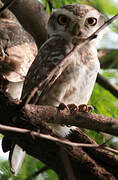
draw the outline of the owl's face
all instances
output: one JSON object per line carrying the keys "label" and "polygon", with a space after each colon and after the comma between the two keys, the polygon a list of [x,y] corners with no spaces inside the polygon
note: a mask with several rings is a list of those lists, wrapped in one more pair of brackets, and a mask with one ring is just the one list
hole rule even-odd
{"label": "owl's face", "polygon": [[104,22],[104,17],[102,14],[92,7],[87,5],[73,4],[71,5],[66,5],[59,9],[54,11],[51,15],[49,19],[48,26],[48,30],[49,36],[51,36],[55,34],[57,35],[57,34],[62,36],[68,39],[68,40],[71,39],[76,36],[79,39],[83,39],[88,37],[100,27]]}

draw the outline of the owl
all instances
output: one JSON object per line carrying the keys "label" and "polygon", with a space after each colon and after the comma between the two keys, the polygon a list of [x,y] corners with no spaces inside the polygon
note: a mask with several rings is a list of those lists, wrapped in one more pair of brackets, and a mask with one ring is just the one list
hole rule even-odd
{"label": "owl", "polygon": [[[100,27],[104,22],[104,16],[94,8],[87,5],[77,4],[71,4],[58,9],[53,11],[49,19],[47,27],[49,38],[41,47],[37,56],[30,67],[25,80],[21,97],[21,99],[27,98],[30,93],[37,85],[45,80],[48,76],[51,71],[56,67],[66,58],[69,62],[66,69],[60,68],[58,72],[58,78],[50,86],[50,78],[46,82],[46,86],[39,89],[31,99],[30,103],[44,105],[58,106],[61,102],[65,104],[76,104],[77,106],[81,104],[87,104],[92,92],[98,72],[100,67],[97,55],[97,51],[96,46],[99,36],[95,39],[89,42],[82,47],[78,47],[70,56],[66,56],[72,51],[75,45],[75,40],[77,45],[82,41],[88,37]],[[15,145],[11,155],[10,161],[11,167],[12,172],[16,175],[20,168],[25,154],[22,149]],[[74,129],[76,127],[63,127],[60,125],[55,125],[51,124],[52,128],[63,137],[68,136],[70,129]],[[20,151],[20,156],[18,155]]]}
{"label": "owl", "polygon": [[[7,9],[1,13],[0,16],[0,77],[3,78],[3,81],[0,80],[0,89],[1,89],[8,92],[13,98],[17,98],[20,99],[21,94],[24,80],[27,72],[37,53],[37,50],[36,45],[33,39],[30,34],[27,33],[22,27],[14,15]],[[5,83],[5,89],[4,87],[3,89],[4,85]]]}

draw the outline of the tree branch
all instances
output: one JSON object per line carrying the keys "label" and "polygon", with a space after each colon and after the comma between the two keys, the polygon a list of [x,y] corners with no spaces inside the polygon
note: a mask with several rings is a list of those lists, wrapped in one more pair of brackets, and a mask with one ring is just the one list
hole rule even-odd
{"label": "tree branch", "polygon": [[[27,31],[32,35],[35,40],[36,43],[39,48],[42,44],[47,38],[47,31],[46,27],[48,19],[48,15],[45,10],[45,8],[39,1],[35,0],[17,0],[19,1],[14,1],[14,2],[9,8],[17,18],[22,25],[25,29]],[[8,0],[2,0],[3,3],[6,4],[10,1]]]}
{"label": "tree branch", "polygon": [[109,91],[116,97],[118,98],[118,86],[113,84],[108,81],[110,80],[108,80],[100,74],[98,74],[97,78],[97,82],[103,87]]}
{"label": "tree branch", "polygon": [[[40,157],[41,145],[41,140],[43,137],[46,141],[46,138],[50,143],[50,140],[57,143],[58,142],[59,144],[64,142],[64,140],[58,140],[57,139],[49,136],[50,135],[43,135],[36,132],[32,132],[28,130],[17,128],[10,127],[6,127],[2,125],[0,125],[0,132],[10,137],[12,137],[12,140],[25,149],[27,153],[28,153],[39,159],[42,157]],[[73,154],[76,154],[76,158],[74,159],[81,159],[80,157],[82,157],[82,159],[83,162],[88,164],[89,162],[89,166],[91,163],[92,169],[94,166],[94,176],[98,176],[99,173],[100,178],[104,179],[104,173],[106,173],[108,179],[112,178],[111,177],[115,180],[115,177],[109,173],[103,168],[102,167],[97,165],[82,149],[78,149],[79,150],[79,154],[77,155],[77,148],[71,147],[71,149],[68,147],[66,150],[66,152],[70,153],[68,155],[73,157]],[[32,145],[33,142],[33,146],[32,150],[31,147],[28,146],[28,150],[26,145],[28,142],[28,144]],[[92,145],[91,144],[86,146],[90,147],[88,148],[92,147]],[[78,146],[85,146],[82,144],[78,144]],[[77,143],[73,143],[76,147],[77,145]],[[97,147],[97,145],[95,146],[93,144],[93,148],[94,147]],[[46,144],[48,148],[48,141]],[[72,143],[71,143],[69,144],[68,142],[68,145],[72,145]],[[36,151],[35,147],[36,149],[37,147],[38,152]],[[65,138],[65,142],[67,141]],[[37,157],[37,152],[38,154],[38,156]],[[64,150],[66,148],[65,146]],[[44,163],[44,158],[43,161]],[[57,140],[55,141],[55,139]],[[25,142],[26,144],[24,144]],[[38,142],[40,143],[37,143]],[[46,152],[46,149],[45,150]],[[73,163],[72,164],[73,166]]]}
{"label": "tree branch", "polygon": [[[62,124],[63,120],[68,124],[70,122],[74,122],[74,126],[79,116],[81,117],[79,121],[83,118],[91,117],[89,113],[84,113],[76,112],[70,115],[68,111],[57,112],[57,108],[53,107],[46,106],[42,106],[28,105],[23,109],[19,111],[19,107],[17,103],[13,102],[8,96],[1,92],[0,95],[0,115],[3,119],[0,119],[0,123],[3,124],[27,129],[29,130],[22,129],[19,132],[17,128],[15,128],[15,135],[13,132],[11,127],[6,131],[1,128],[1,132],[8,136],[7,137],[26,150],[27,153],[46,163],[49,167],[54,169],[59,175],[60,179],[63,179],[67,176],[63,170],[64,169],[63,164],[60,159],[59,148],[61,141],[52,141],[53,137],[60,138],[58,139],[65,140],[57,135],[49,126],[46,122],[46,117],[48,122],[56,121],[56,117]],[[118,157],[110,154],[105,150],[96,148],[94,149],[90,147],[84,147],[70,146],[70,144],[65,145],[65,142],[63,145],[67,152],[69,157],[70,162],[74,171],[74,174],[77,179],[87,179],[104,179],[110,180],[110,178],[116,180],[118,177],[117,170],[118,172]],[[72,131],[69,137],[65,141],[71,140],[71,142],[77,143],[81,143],[94,144],[94,141],[91,140],[79,130],[80,131]],[[21,131],[25,131],[25,133],[21,135]],[[112,164],[114,164],[115,168],[112,168]],[[37,132],[30,133],[35,130]],[[94,121],[95,119],[94,114],[91,115],[94,116]],[[34,136],[37,134],[38,132],[38,136]],[[42,135],[42,133],[48,135]],[[78,173],[78,167],[80,170]],[[71,117],[69,118],[66,117]],[[107,124],[106,120],[105,121]],[[94,155],[94,160],[93,158]]]}
{"label": "tree branch", "polygon": [[[95,114],[91,113],[87,113],[75,111],[71,114],[68,110],[60,111],[55,107],[50,106],[46,106],[32,105],[28,104],[25,108],[19,110],[19,105],[10,100],[9,97],[5,96],[4,93],[0,92],[1,106],[4,108],[1,108],[0,113],[4,119],[0,119],[0,123],[3,124],[7,125],[11,124],[13,126],[25,128],[29,129],[30,127],[32,131],[34,129],[35,129],[41,125],[41,124],[43,120],[43,123],[52,123],[59,124],[64,125],[62,124],[68,125],[75,126],[83,128],[91,129],[95,130],[99,132],[100,131],[114,135],[118,136],[118,120],[114,118],[107,117],[103,115]],[[8,113],[6,115],[6,112],[10,112]]]}
{"label": "tree branch", "polygon": [[118,155],[118,151],[108,147],[105,145],[92,144],[78,143],[73,142],[69,141],[68,140],[63,138],[59,139],[59,138],[44,134],[34,131],[33,131],[26,129],[13,127],[4,125],[0,125],[0,133],[1,133],[7,136],[17,136],[21,135],[25,137],[26,136],[28,137],[26,138],[32,139],[33,136],[34,139],[38,138],[45,139],[50,141],[55,142],[61,145],[67,145],[76,147],[80,147],[95,148],[93,149],[97,148],[109,151],[109,152],[116,153],[114,154]]}
{"label": "tree branch", "polygon": [[[75,112],[72,114],[71,114],[68,112],[62,112],[58,113],[57,110],[58,112],[57,108],[49,106],[41,106],[27,105],[25,111],[30,118],[31,119],[33,119],[33,123],[36,123],[38,126],[39,119],[40,119],[46,122],[51,123],[62,124],[80,127],[83,128],[91,129],[99,132],[100,131],[111,134],[117,136],[118,136],[118,120],[114,118],[110,118],[103,115],[95,114],[91,113]],[[35,117],[35,121],[34,119]]]}

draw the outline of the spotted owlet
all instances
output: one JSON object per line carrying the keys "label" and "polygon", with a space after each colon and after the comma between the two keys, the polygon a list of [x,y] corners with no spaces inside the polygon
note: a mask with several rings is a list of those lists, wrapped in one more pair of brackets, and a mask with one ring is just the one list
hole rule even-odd
{"label": "spotted owlet", "polygon": [[[46,89],[37,91],[31,101],[31,103],[45,105],[58,106],[61,101],[65,104],[71,104],[73,103],[77,105],[83,104],[87,104],[92,92],[95,83],[96,77],[100,67],[97,55],[96,44],[99,36],[95,39],[91,41],[84,45],[84,47],[76,49],[70,56],[66,55],[74,48],[74,39],[77,39],[78,43],[84,39],[88,37],[100,27],[104,22],[104,16],[94,8],[87,5],[71,4],[73,5],[67,5],[57,10],[53,11],[49,19],[47,30],[48,28],[49,39],[44,43],[40,49],[38,54],[31,66],[28,72],[24,84],[21,99],[26,98],[36,85],[46,79],[48,75],[64,58],[69,59],[69,63],[67,67],[58,71],[58,78],[51,86],[47,83],[50,87],[47,92]],[[20,168],[21,164],[19,158],[23,160],[24,155],[16,159],[16,150],[21,153],[21,147],[18,151],[19,146],[15,145],[11,159],[11,168],[14,174],[17,174]],[[65,136],[70,132],[70,128],[66,127],[62,127],[58,125],[52,126],[60,135]]]}

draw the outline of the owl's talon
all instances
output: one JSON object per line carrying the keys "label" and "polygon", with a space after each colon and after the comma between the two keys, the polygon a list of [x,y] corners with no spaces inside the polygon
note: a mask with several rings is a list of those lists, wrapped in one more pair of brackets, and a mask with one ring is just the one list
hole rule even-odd
{"label": "owl's talon", "polygon": [[86,104],[82,104],[78,106],[78,111],[81,112],[88,112],[88,109]]}
{"label": "owl's talon", "polygon": [[78,107],[74,104],[69,104],[67,105],[71,114],[72,114],[77,111]]}
{"label": "owl's talon", "polygon": [[68,111],[72,114],[73,113],[76,111],[77,111],[78,107],[74,104],[70,104],[66,105],[64,103],[60,103],[58,107],[57,106],[58,110],[58,111],[62,111],[66,109]]}
{"label": "owl's talon", "polygon": [[57,106],[58,111],[62,111],[66,109],[69,111],[70,111],[68,106],[63,103],[60,103],[58,107]]}
{"label": "owl's talon", "polygon": [[90,112],[94,111],[94,107],[90,105],[86,107],[88,107],[88,112]]}
{"label": "owl's talon", "polygon": [[95,109],[91,106],[87,106],[86,104],[82,104],[78,106],[78,111],[81,112],[90,112],[94,110]]}

